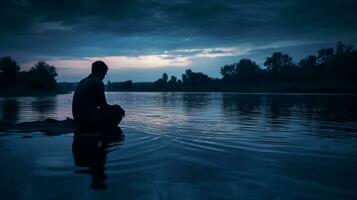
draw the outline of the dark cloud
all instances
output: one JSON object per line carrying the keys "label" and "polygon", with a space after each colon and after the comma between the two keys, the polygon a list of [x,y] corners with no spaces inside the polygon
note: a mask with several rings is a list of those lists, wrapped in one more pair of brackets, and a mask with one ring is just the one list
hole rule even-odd
{"label": "dark cloud", "polygon": [[128,1],[106,0],[63,0],[59,1],[37,0],[1,1],[0,12],[0,53],[15,55],[20,59],[25,60],[29,57],[74,57],[95,56],[152,54],[180,49],[208,48],[237,46],[247,43],[258,46],[284,41],[319,41],[323,43],[334,43],[340,40],[355,43],[357,30],[357,1],[353,0],[256,0],[174,0],[170,1],[162,0],[134,0]]}
{"label": "dark cloud", "polygon": [[298,30],[313,26],[322,26],[344,28],[352,27],[357,24],[355,19],[356,15],[354,11],[357,5],[356,1],[350,0],[333,1],[329,0],[291,0],[281,1],[273,0],[269,1],[257,0],[248,1],[244,0],[207,0],[203,2],[198,0],[191,1],[181,0],[172,1],[146,0],[117,1],[113,0],[96,1],[92,0],[68,0],[58,1],[36,0],[22,0],[18,1],[4,1],[0,9],[2,28],[17,31],[28,31],[29,27],[39,22],[52,22],[61,21],[64,25],[77,27],[76,31],[111,32],[118,34],[151,34],[156,33],[165,35],[175,33],[179,35],[187,33],[207,34],[219,32],[224,35],[232,35],[255,28],[279,27],[283,28],[287,26]]}

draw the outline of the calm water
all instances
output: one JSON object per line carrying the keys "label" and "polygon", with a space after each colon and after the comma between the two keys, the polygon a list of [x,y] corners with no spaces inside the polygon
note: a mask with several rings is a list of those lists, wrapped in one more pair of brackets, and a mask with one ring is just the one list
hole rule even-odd
{"label": "calm water", "polygon": [[[46,136],[40,133],[25,134],[6,132],[0,132],[0,199],[175,199],[357,199],[357,96],[345,95],[289,95],[267,94],[201,93],[107,93],[108,103],[120,103],[127,113],[121,126],[126,135],[125,139],[98,143],[97,139],[74,140],[73,133],[65,133],[59,136]],[[47,118],[64,119],[71,116],[71,104],[72,94],[53,97],[34,97],[0,98],[0,121],[13,123],[46,119]],[[95,163],[91,169],[78,164],[85,161]]]}

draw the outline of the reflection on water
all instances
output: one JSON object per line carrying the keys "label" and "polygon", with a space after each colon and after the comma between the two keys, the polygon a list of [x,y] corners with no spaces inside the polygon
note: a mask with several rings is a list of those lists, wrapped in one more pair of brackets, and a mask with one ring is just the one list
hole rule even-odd
{"label": "reflection on water", "polygon": [[[202,118],[213,119],[222,123],[222,119],[232,122],[234,118],[241,121],[247,120],[258,119],[268,120],[273,125],[280,122],[284,119],[290,120],[292,118],[302,120],[313,120],[329,122],[353,122],[357,121],[357,96],[331,95],[290,95],[268,94],[247,94],[225,93],[118,93],[112,92],[106,94],[110,103],[118,103],[129,109],[129,117],[125,118],[126,124],[144,123],[147,125],[157,125],[164,126],[170,123],[191,123],[187,119],[200,114]],[[48,117],[62,120],[68,117],[72,117],[71,110],[71,106],[72,94],[47,97],[22,97],[9,99],[0,97],[0,116],[2,121],[14,123],[18,122],[42,120]]]}
{"label": "reflection on water", "polygon": [[1,104],[1,112],[0,110],[1,117],[1,121],[5,122],[6,123],[15,123],[17,120],[18,119],[19,105],[18,101],[15,99],[5,99]]}
{"label": "reflection on water", "polygon": [[249,121],[249,117],[253,116],[259,112],[261,108],[262,104],[264,100],[264,96],[258,95],[245,95],[239,96],[232,94],[223,94],[222,101],[222,111],[223,109],[225,115],[228,115],[228,117],[238,117],[240,120],[244,120],[246,117]]}
{"label": "reflection on water", "polygon": [[105,167],[107,155],[109,151],[113,146],[117,146],[125,138],[120,135],[113,137],[102,137],[90,135],[86,135],[76,134],[73,139],[72,150],[74,160],[77,167],[87,167],[84,169],[79,169],[75,171],[75,173],[82,174],[88,174],[92,176],[92,180],[91,187],[94,189],[105,189],[107,186],[105,181],[108,177],[105,173]]}
{"label": "reflection on water", "polygon": [[35,97],[31,103],[31,106],[33,111],[38,113],[39,116],[45,116],[55,110],[57,105],[56,97],[50,96],[48,97]]}
{"label": "reflection on water", "polygon": [[[3,199],[24,199],[29,196],[38,199],[70,198],[75,199],[107,199],[111,198],[134,199],[299,199],[357,199],[357,122],[357,96],[353,95],[244,94],[230,93],[132,93],[110,92],[106,95],[109,103],[121,105],[128,112],[121,125],[126,135],[125,141],[107,142],[97,138],[79,139],[70,135],[47,137],[34,133],[32,138],[22,139],[22,135],[0,133],[0,156],[2,163],[0,167],[0,178],[0,191]],[[42,120],[48,117],[62,120],[71,115],[71,105],[72,93],[49,98],[43,97],[0,98],[0,121],[17,122]],[[73,171],[88,174],[84,175],[73,174]],[[89,188],[106,189],[98,192]],[[74,169],[73,162],[77,165]]]}
{"label": "reflection on water", "polygon": [[[211,97],[209,93],[198,93],[194,95],[193,95],[189,93],[183,93],[182,96],[179,96],[179,100],[182,101],[183,105],[183,106],[187,112],[192,112],[206,109],[208,105],[212,102],[209,101],[212,101]],[[167,101],[169,101],[168,99]]]}

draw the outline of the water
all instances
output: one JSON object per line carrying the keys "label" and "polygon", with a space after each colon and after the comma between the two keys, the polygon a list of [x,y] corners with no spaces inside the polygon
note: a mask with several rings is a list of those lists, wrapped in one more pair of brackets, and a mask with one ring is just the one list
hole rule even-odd
{"label": "water", "polygon": [[[107,143],[102,141],[101,145],[94,139],[74,141],[73,132],[57,136],[46,136],[41,133],[18,133],[4,132],[0,133],[0,191],[1,199],[165,199],[357,199],[357,96],[350,95],[248,94],[222,93],[106,93],[109,104],[119,103],[127,112],[121,126],[127,137]],[[53,97],[32,97],[0,98],[0,121],[14,123],[29,121],[42,120],[50,117],[61,120],[71,116],[71,105],[72,93]],[[88,160],[95,163],[91,170],[77,164]]]}

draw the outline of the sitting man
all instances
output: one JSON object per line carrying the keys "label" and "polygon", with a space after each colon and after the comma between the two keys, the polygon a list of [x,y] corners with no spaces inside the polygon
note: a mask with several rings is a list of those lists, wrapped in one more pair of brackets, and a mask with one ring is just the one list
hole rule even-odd
{"label": "sitting man", "polygon": [[108,68],[106,64],[102,61],[95,61],[92,65],[91,74],[87,77],[81,80],[77,86],[73,96],[72,109],[73,117],[79,131],[111,131],[117,129],[117,126],[125,115],[125,111],[118,105],[108,105],[106,99],[104,92],[104,85],[103,80],[107,72]]}

